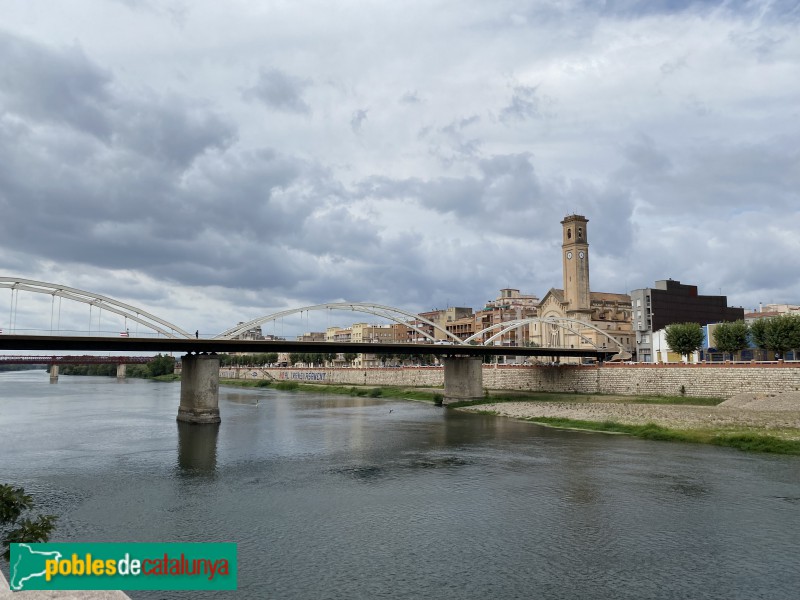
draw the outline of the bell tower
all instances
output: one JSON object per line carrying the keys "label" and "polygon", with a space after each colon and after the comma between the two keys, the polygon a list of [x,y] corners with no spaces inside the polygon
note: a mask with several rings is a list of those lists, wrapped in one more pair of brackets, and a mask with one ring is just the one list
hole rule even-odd
{"label": "bell tower", "polygon": [[577,311],[590,312],[589,260],[587,227],[588,221],[584,216],[574,214],[568,216],[561,222],[563,230],[562,255],[563,267],[563,280],[564,298],[568,305],[568,312]]}

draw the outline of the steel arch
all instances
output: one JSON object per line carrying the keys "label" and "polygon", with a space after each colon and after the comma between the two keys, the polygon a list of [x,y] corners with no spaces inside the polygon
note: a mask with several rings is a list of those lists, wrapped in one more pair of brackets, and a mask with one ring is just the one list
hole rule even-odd
{"label": "steel arch", "polygon": [[311,311],[340,309],[366,313],[388,319],[397,323],[405,325],[427,338],[435,342],[435,338],[404,320],[398,315],[424,323],[443,333],[447,337],[453,340],[455,344],[463,344],[462,340],[450,332],[431,321],[409,312],[396,308],[377,304],[356,302],[352,303],[345,302],[341,303],[327,303],[286,310],[257,318],[229,329],[217,335],[212,339],[231,339],[252,328],[277,319],[294,314]]}
{"label": "steel arch", "polygon": [[101,308],[105,310],[122,316],[170,338],[184,337],[189,338],[194,337],[179,327],[137,307],[120,302],[106,296],[62,285],[22,278],[0,277],[0,288],[26,291],[59,297]]}
{"label": "steel arch", "polygon": [[502,329],[482,343],[486,345],[510,331],[529,324],[534,323],[554,324],[573,333],[596,348],[597,346],[575,329],[560,322],[565,321],[595,330],[603,335],[618,347],[620,353],[624,353],[625,351],[621,343],[604,331],[584,321],[567,317],[551,318],[553,317],[533,317],[509,322],[504,322],[493,325],[482,330],[465,339],[463,343],[467,343],[490,330],[497,329]]}

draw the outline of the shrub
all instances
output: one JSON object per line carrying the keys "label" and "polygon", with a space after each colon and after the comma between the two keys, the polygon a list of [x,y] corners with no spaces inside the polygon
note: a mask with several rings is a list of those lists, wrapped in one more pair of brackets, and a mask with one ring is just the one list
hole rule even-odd
{"label": "shrub", "polygon": [[2,539],[6,547],[2,556],[8,561],[10,554],[9,544],[26,542],[31,543],[47,542],[49,535],[54,528],[57,517],[53,515],[38,515],[34,518],[22,516],[33,507],[33,498],[25,493],[23,488],[14,488],[9,485],[0,484],[0,531],[8,530]]}
{"label": "shrub", "polygon": [[275,384],[275,389],[279,390],[286,391],[296,390],[299,386],[297,382],[289,381],[282,381]]}

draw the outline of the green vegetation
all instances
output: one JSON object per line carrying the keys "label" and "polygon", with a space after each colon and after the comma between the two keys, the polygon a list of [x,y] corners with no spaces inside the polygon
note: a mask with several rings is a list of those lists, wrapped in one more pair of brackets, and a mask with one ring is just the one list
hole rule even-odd
{"label": "green vegetation", "polygon": [[[757,319],[749,325],[743,321],[727,322],[717,324],[714,334],[716,349],[723,353],[734,354],[745,349],[751,344],[761,349],[775,354],[777,358],[783,357],[788,350],[800,350],[800,314],[784,314],[779,316]],[[666,343],[672,350],[686,356],[701,348],[703,341],[702,327],[695,323],[679,323],[670,325],[666,329]]]}
{"label": "green vegetation", "polygon": [[9,544],[14,543],[33,543],[46,542],[55,526],[56,516],[50,515],[22,516],[33,508],[33,498],[26,494],[23,488],[15,488],[10,485],[0,484],[0,535],[0,539],[5,547],[2,555],[7,561],[10,555]]}
{"label": "green vegetation", "polygon": [[[170,356],[158,354],[151,362],[144,364],[135,364],[127,365],[126,372],[126,377],[135,378],[158,378],[163,381],[173,381],[181,377],[174,375],[175,359]],[[116,364],[92,364],[88,365],[60,365],[59,370],[61,375],[96,376],[116,376],[117,368]]]}
{"label": "green vegetation", "polygon": [[[510,392],[494,394],[485,389],[485,395],[482,399],[447,404],[451,408],[508,402],[550,402],[573,403],[600,403],[673,404],[707,406],[714,406],[722,402],[723,398],[709,398],[674,396],[630,396],[552,392]],[[432,402],[441,402],[443,398],[441,391],[390,386],[355,386],[302,383],[291,381],[272,382],[268,380],[258,380],[220,379],[220,385],[244,387],[271,387],[285,391],[299,391],[356,396],[383,397],[417,400]]]}
{"label": "green vegetation", "polygon": [[775,353],[782,357],[787,350],[800,349],[800,315],[794,314],[785,314],[775,317],[758,319],[751,324],[749,328],[750,339],[758,347]]}
{"label": "green vegetation", "polygon": [[268,353],[240,354],[218,354],[221,366],[255,366],[272,365],[278,361],[278,354],[274,352]]}
{"label": "green vegetation", "polygon": [[160,375],[152,377],[153,380],[164,382],[173,382],[181,380],[181,375],[173,373],[168,374]]}
{"label": "green vegetation", "polygon": [[781,454],[800,455],[800,441],[783,439],[767,435],[751,433],[739,433],[735,434],[720,434],[711,439],[711,443],[722,446],[731,447],[746,451],[767,452]]}
{"label": "green vegetation", "polygon": [[788,440],[773,436],[754,433],[727,432],[716,430],[682,430],[666,428],[652,423],[641,425],[631,425],[610,421],[598,422],[561,418],[531,417],[524,420],[553,427],[613,433],[620,433],[651,440],[704,443],[750,451],[795,455],[800,455],[800,440]]}
{"label": "green vegetation", "polygon": [[388,386],[354,386],[315,384],[286,381],[271,382],[266,380],[253,380],[221,379],[219,384],[224,385],[244,387],[265,387],[269,386],[281,391],[295,391],[321,393],[374,398],[385,397],[431,402],[435,402],[437,396],[441,398],[441,393],[425,390]]}
{"label": "green vegetation", "polygon": [[300,384],[290,381],[280,381],[275,384],[275,389],[285,391],[290,391],[298,389]]}
{"label": "green vegetation", "polygon": [[723,398],[712,398],[677,396],[629,396],[594,394],[586,394],[562,392],[543,392],[539,393],[527,392],[521,392],[516,394],[510,393],[491,395],[479,399],[448,404],[449,407],[456,408],[486,404],[513,402],[548,402],[571,403],[613,403],[646,404],[689,405],[704,406],[714,406],[722,402]]}
{"label": "green vegetation", "polygon": [[666,343],[672,350],[684,356],[690,355],[702,347],[704,336],[702,327],[696,323],[677,323],[666,326]]}
{"label": "green vegetation", "polygon": [[748,326],[742,319],[734,322],[725,322],[718,324],[714,330],[714,334],[716,349],[724,353],[729,353],[732,355],[747,348],[749,344],[748,335]]}
{"label": "green vegetation", "polygon": [[15,371],[37,370],[41,370],[46,367],[46,360],[40,365],[34,365],[28,364],[24,365],[14,364],[4,364],[0,365],[0,372]]}

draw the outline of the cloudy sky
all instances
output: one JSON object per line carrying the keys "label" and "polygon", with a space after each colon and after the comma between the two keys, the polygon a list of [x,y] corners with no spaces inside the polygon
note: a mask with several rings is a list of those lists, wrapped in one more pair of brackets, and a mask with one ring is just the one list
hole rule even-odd
{"label": "cloudy sky", "polygon": [[[416,311],[455,305],[478,307],[505,286],[543,296],[550,287],[561,287],[560,219],[574,211],[590,218],[591,284],[595,291],[626,292],[669,277],[698,285],[702,294],[727,294],[731,304],[752,307],[761,302],[800,302],[800,8],[795,0],[754,1],[606,0],[235,1],[77,0],[69,2],[0,0],[0,276],[20,276],[90,290],[138,305],[191,330],[212,334],[240,321],[291,307],[344,300],[377,302]],[[49,298],[21,295],[15,324],[34,328],[51,306]],[[9,290],[0,290],[0,328],[12,319]],[[285,327],[319,328],[309,319]]]}

